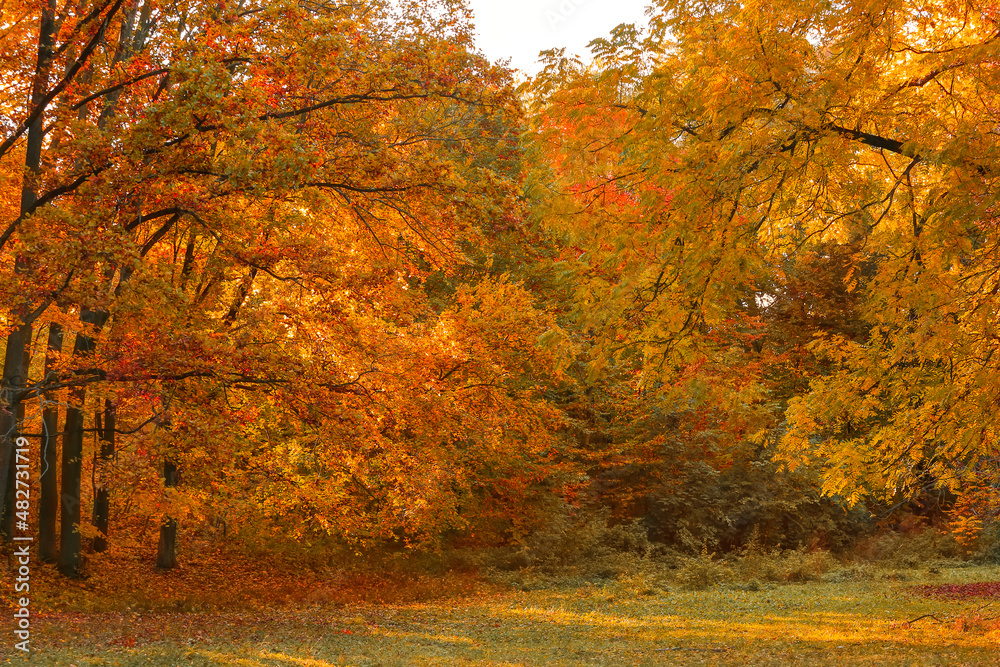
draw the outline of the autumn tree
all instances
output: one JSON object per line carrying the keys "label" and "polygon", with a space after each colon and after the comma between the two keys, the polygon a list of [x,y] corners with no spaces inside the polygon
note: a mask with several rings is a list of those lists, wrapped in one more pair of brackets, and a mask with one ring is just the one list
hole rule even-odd
{"label": "autumn tree", "polygon": [[[546,320],[514,278],[471,274],[441,303],[430,305],[424,283],[432,273],[448,274],[469,260],[469,249],[488,246],[488,232],[514,197],[517,173],[502,150],[520,121],[506,73],[473,53],[465,9],[453,2],[394,14],[381,4],[245,3],[223,7],[143,2],[57,7],[55,37],[43,75],[27,73],[16,57],[7,61],[20,87],[40,86],[42,97],[9,112],[21,124],[6,135],[4,160],[24,147],[26,128],[38,118],[47,132],[39,172],[27,174],[39,197],[27,210],[8,210],[4,249],[11,261],[2,301],[15,324],[7,355],[25,365],[31,347],[16,334],[40,319],[72,339],[72,352],[61,354],[54,334],[46,367],[7,377],[10,426],[18,425],[17,409],[68,391],[63,433],[61,570],[77,576],[84,534],[105,541],[116,499],[161,525],[160,564],[173,564],[176,519],[240,511],[233,524],[250,530],[256,517],[289,534],[333,534],[351,539],[434,536],[446,527],[510,525],[517,505],[547,476],[552,420],[533,378],[552,365],[533,345]],[[94,531],[82,525],[82,470],[95,466]],[[100,447],[91,452],[83,437],[87,414],[100,414]],[[22,25],[43,25],[52,18],[29,7]],[[7,33],[8,44],[20,47],[25,30]]]}
{"label": "autumn tree", "polygon": [[[671,382],[693,364],[723,361],[714,339],[735,325],[756,355],[781,352],[776,341],[750,341],[763,310],[790,297],[788,276],[802,276],[820,260],[830,263],[822,291],[850,305],[850,321],[816,327],[805,347],[816,375],[791,400],[781,428],[759,432],[761,440],[778,441],[790,467],[811,460],[825,471],[824,490],[854,503],[869,495],[893,499],[933,487],[960,492],[996,460],[992,326],[995,315],[996,89],[998,24],[994,9],[967,3],[936,5],[890,1],[870,4],[716,2],[712,3],[660,2],[645,37],[625,27],[594,44],[598,66],[582,71],[555,60],[534,84],[538,113],[533,141],[543,155],[537,188],[548,188],[544,217],[575,249],[566,264],[579,281],[581,315],[600,336],[594,368],[638,352],[641,387]],[[799,322],[819,325],[819,310],[836,302],[798,295]],[[753,409],[772,389],[760,375],[738,401],[741,410]]]}

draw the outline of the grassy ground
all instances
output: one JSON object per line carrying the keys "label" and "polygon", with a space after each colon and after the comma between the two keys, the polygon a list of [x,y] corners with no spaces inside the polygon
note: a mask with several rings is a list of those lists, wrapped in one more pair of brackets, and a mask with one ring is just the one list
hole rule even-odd
{"label": "grassy ground", "polygon": [[[318,573],[274,579],[257,577],[249,569],[159,574],[137,570],[70,586],[41,571],[37,606],[49,610],[34,618],[31,665],[219,665],[305,667],[332,665],[671,665],[998,665],[1000,654],[1000,601],[980,598],[940,599],[918,595],[915,584],[943,585],[1000,580],[998,567],[942,567],[932,570],[877,570],[810,583],[721,585],[703,590],[689,590],[647,573],[605,582],[517,591],[464,575],[370,579]],[[11,650],[10,631],[4,631],[3,659],[14,665],[25,662]],[[219,596],[234,602],[228,609]]]}

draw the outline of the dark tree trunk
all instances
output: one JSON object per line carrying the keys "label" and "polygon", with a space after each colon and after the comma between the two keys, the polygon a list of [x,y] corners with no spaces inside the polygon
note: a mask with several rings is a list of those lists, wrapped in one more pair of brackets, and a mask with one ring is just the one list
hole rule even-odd
{"label": "dark tree trunk", "polygon": [[[70,404],[66,409],[61,471],[61,517],[59,570],[67,576],[76,578],[81,575],[80,567],[81,563],[80,506],[83,430],[83,414],[80,406],[85,398],[85,389],[79,388],[72,392]],[[82,336],[78,334],[78,341]]]}
{"label": "dark tree trunk", "polygon": [[106,398],[103,413],[103,426],[98,426],[101,442],[99,457],[95,463],[97,484],[95,490],[93,517],[93,526],[98,529],[99,533],[94,539],[93,547],[95,552],[99,553],[105,551],[108,545],[107,538],[109,534],[109,491],[107,483],[109,473],[108,471],[115,453],[115,409],[111,400]]}
{"label": "dark tree trunk", "polygon": [[[13,495],[15,442],[19,434],[23,411],[20,394],[26,385],[29,353],[32,330],[29,314],[33,310],[28,303],[15,305],[18,325],[7,337],[3,374],[0,384],[0,530],[8,542],[12,537],[11,527],[14,515]],[[39,27],[38,54],[28,111],[29,115],[41,104],[46,91],[55,29],[55,0],[48,0],[42,11]],[[32,210],[37,200],[34,180],[41,172],[41,152],[43,140],[43,114],[39,114],[27,131],[25,165],[27,174],[22,189],[20,212],[22,216]],[[24,258],[19,255],[15,261],[15,272],[21,274],[29,268]]]}
{"label": "dark tree trunk", "polygon": [[[171,569],[176,567],[176,544],[177,522],[175,518],[168,517],[161,526],[160,530],[156,566],[162,569]],[[164,487],[169,488],[176,486],[178,474],[176,465],[167,458],[164,462]]]}
{"label": "dark tree trunk", "polygon": [[[81,577],[81,535],[79,530],[81,514],[81,484],[84,420],[83,409],[86,397],[85,384],[73,389],[66,413],[62,456],[61,479],[61,495],[62,515],[60,541],[59,570],[66,576],[76,578]],[[93,330],[100,331],[108,319],[108,312],[84,309],[81,314],[81,322],[92,331],[83,331],[77,334],[72,357],[78,360],[90,356],[96,346]]]}
{"label": "dark tree trunk", "polygon": [[[39,556],[45,562],[56,562],[58,558],[58,544],[56,534],[57,517],[59,504],[57,467],[58,461],[58,406],[53,396],[46,394],[42,418],[43,435],[42,440],[39,515]],[[50,323],[45,364],[45,376],[46,382],[54,376],[54,366],[63,344],[63,330],[60,324]]]}
{"label": "dark tree trunk", "polygon": [[0,403],[0,432],[7,437],[0,436],[0,529],[4,542],[8,543],[12,542],[15,513],[14,497],[15,461],[14,451],[16,442],[20,435],[20,429],[24,414],[24,407],[19,396],[26,383],[30,350],[31,324],[26,324],[8,336],[2,388],[2,403]]}

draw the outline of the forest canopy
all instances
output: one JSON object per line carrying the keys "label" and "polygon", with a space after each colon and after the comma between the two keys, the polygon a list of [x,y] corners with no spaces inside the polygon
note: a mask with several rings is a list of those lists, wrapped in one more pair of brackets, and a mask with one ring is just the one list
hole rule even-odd
{"label": "forest canopy", "polygon": [[21,520],[15,497],[15,440],[24,436],[38,453],[31,476],[40,554],[70,576],[81,575],[83,549],[134,548],[158,539],[158,565],[173,567],[179,542],[207,534],[236,544],[509,545],[564,517],[600,516],[620,525],[636,519],[650,537],[679,549],[735,548],[752,538],[783,546],[822,542],[837,548],[858,536],[871,516],[907,510],[947,524],[967,542],[995,524],[998,512],[997,340],[1000,15],[974,3],[658,2],[647,26],[623,26],[596,42],[591,66],[549,51],[546,69],[523,85],[477,52],[463,3],[85,1],[5,2],[0,23],[0,303],[6,339],[0,419],[0,527],[8,540]]}

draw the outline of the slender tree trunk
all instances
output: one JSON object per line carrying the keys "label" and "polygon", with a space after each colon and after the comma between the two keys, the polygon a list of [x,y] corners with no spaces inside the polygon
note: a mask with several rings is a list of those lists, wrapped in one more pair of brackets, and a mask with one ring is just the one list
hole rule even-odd
{"label": "slender tree trunk", "polygon": [[[5,377],[12,377],[13,381],[10,386],[4,383],[4,400],[2,404],[4,411],[3,418],[0,422],[9,441],[5,448],[7,459],[5,466],[4,484],[0,483],[2,506],[3,510],[0,514],[0,532],[4,537],[4,541],[9,543],[12,539],[15,513],[14,494],[15,463],[13,454],[16,441],[20,435],[20,428],[24,415],[24,406],[18,394],[25,386],[30,358],[30,345],[31,325],[25,325],[22,329],[26,339],[20,340],[12,334],[8,339],[8,346],[12,339],[16,340],[10,349],[13,353],[5,359]],[[11,376],[7,375],[7,361],[14,367]],[[19,351],[22,355],[19,360],[10,358]]]}
{"label": "slender tree trunk", "polygon": [[97,484],[95,490],[93,518],[93,525],[98,529],[99,533],[94,539],[93,547],[95,552],[99,553],[105,551],[108,545],[107,539],[109,534],[109,490],[107,485],[108,471],[115,453],[115,409],[111,400],[106,398],[104,403],[103,416],[103,426],[98,426],[101,442],[99,457],[95,463],[97,474]]}
{"label": "slender tree trunk", "polygon": [[[172,517],[168,517],[161,526],[160,530],[156,566],[162,569],[171,569],[176,567],[176,546],[177,520]],[[163,472],[164,476],[164,485],[167,489],[177,486],[178,471],[174,462],[167,458],[164,462]]]}
{"label": "slender tree trunk", "polygon": [[[13,452],[23,414],[20,395],[26,384],[32,327],[28,315],[32,309],[28,303],[15,305],[16,321],[15,329],[7,336],[3,373],[0,383],[0,528],[7,542],[12,538],[10,527],[14,514],[13,496],[14,464]],[[41,103],[46,91],[55,29],[55,0],[49,0],[43,7],[39,25],[38,54],[28,111],[29,115]],[[27,173],[22,189],[20,213],[24,214],[33,209],[37,199],[34,180],[41,172],[41,153],[43,138],[43,119],[40,113],[27,131],[25,165]],[[26,260],[19,256],[15,262],[15,273],[25,273],[29,268]]]}
{"label": "slender tree trunk", "polygon": [[[61,493],[62,515],[60,537],[59,569],[66,576],[76,578],[81,577],[81,535],[79,530],[81,514],[81,481],[83,450],[84,410],[87,389],[82,385],[73,390],[66,412],[61,469]],[[77,334],[73,352],[74,359],[80,359],[90,355],[96,347],[95,335],[88,331],[82,331]],[[81,323],[99,331],[107,321],[109,314],[105,311],[84,309],[81,314]]]}
{"label": "slender tree trunk", "polygon": [[59,568],[62,573],[71,577],[79,577],[81,561],[81,538],[79,530],[80,516],[80,488],[82,464],[83,420],[82,408],[78,405],[85,400],[85,389],[79,388],[72,392],[69,406],[66,411],[61,470],[61,518]]}
{"label": "slender tree trunk", "polygon": [[[59,501],[57,480],[58,448],[58,404],[53,400],[54,396],[46,394],[42,418],[43,431],[41,465],[39,515],[39,556],[45,562],[56,562],[58,558],[58,544],[56,534],[57,517]],[[47,382],[53,376],[57,355],[61,352],[63,343],[63,327],[56,323],[50,323],[45,364],[45,378]]]}

